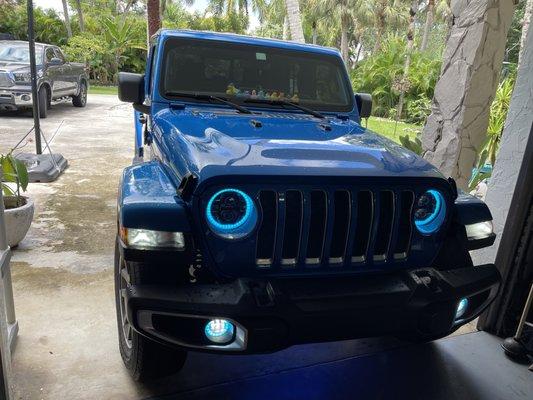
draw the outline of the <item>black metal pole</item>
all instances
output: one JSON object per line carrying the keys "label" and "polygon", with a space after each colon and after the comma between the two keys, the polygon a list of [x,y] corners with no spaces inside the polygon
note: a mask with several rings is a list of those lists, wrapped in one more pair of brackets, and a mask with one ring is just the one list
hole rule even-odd
{"label": "black metal pole", "polygon": [[36,154],[42,154],[41,135],[40,125],[39,102],[37,84],[37,72],[36,67],[35,46],[34,23],[33,4],[32,0],[27,0],[28,33],[29,48],[30,54],[30,69],[31,75],[32,97],[33,106],[34,128],[36,148]]}

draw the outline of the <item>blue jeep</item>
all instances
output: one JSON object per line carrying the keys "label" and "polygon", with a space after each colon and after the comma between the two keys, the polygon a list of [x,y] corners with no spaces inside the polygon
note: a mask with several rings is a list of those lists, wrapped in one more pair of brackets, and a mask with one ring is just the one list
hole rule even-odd
{"label": "blue jeep", "polygon": [[239,354],[271,352],[296,344],[392,334],[419,342],[446,336],[479,315],[496,296],[501,277],[493,264],[473,266],[469,250],[490,246],[494,241],[490,212],[484,202],[458,191],[453,179],[447,179],[422,158],[361,126],[361,119],[370,116],[371,96],[353,93],[347,72],[337,49],[227,34],[164,30],[152,37],[145,75],[120,73],[118,96],[136,109],[136,149],[134,163],[123,172],[118,198],[118,229],[115,264],[116,302],[121,355],[132,376],[140,381],[180,369],[189,350]]}

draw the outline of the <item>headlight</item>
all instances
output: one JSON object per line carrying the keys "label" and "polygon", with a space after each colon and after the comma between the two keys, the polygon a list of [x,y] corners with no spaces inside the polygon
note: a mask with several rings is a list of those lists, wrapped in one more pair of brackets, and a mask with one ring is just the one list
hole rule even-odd
{"label": "headlight", "polygon": [[444,222],[446,214],[446,204],[443,195],[437,190],[432,189],[427,191],[418,197],[415,203],[414,212],[414,219],[417,229],[423,234],[428,235],[437,232]]}
{"label": "headlight", "polygon": [[15,72],[13,75],[15,82],[24,83],[30,83],[31,81],[31,74],[28,72],[23,73],[19,73]]}
{"label": "headlight", "polygon": [[493,225],[491,220],[467,225],[465,225],[468,240],[478,240],[485,239],[489,237],[493,234]]}
{"label": "headlight", "polygon": [[166,249],[185,250],[185,240],[182,232],[170,232],[141,229],[126,228],[122,227],[120,230],[120,236],[125,245],[130,248],[139,249]]}
{"label": "headlight", "polygon": [[207,222],[211,230],[216,234],[224,238],[231,239],[236,239],[244,237],[252,232],[257,222],[257,210],[255,204],[249,195],[238,189],[225,189],[219,191],[212,196],[207,204],[206,213]]}

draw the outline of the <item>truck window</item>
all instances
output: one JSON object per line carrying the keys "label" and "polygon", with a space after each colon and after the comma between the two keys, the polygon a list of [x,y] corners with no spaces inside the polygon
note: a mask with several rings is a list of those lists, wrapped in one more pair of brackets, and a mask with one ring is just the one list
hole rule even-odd
{"label": "truck window", "polygon": [[54,48],[55,53],[55,57],[59,58],[64,64],[66,61],[65,57],[61,50],[58,48]]}
{"label": "truck window", "polygon": [[51,61],[55,56],[56,58],[53,48],[49,47],[48,47],[45,52],[45,58],[47,63],[51,62]]}
{"label": "truck window", "polygon": [[353,106],[350,84],[340,58],[332,55],[275,48],[271,47],[176,38],[168,40],[165,45],[162,67],[161,91],[163,95],[170,92],[197,93],[228,97],[232,97],[232,101],[243,102],[248,98],[265,98],[290,100],[317,110],[349,112]]}

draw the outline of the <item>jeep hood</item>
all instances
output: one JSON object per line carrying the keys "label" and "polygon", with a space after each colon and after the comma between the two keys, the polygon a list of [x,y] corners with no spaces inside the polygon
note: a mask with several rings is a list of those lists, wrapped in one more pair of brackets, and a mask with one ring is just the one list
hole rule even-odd
{"label": "jeep hood", "polygon": [[414,177],[443,178],[436,168],[412,152],[383,137],[363,128],[354,121],[331,118],[325,121],[300,113],[280,112],[266,112],[256,115],[242,115],[226,109],[187,108],[177,110],[164,108],[154,114],[155,141],[160,148],[163,161],[175,174],[178,182],[188,173],[196,174],[201,183],[216,177],[243,176],[271,176],[292,178],[309,177]]}

